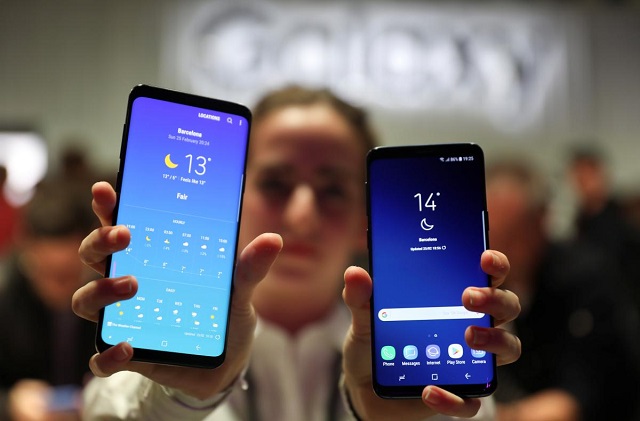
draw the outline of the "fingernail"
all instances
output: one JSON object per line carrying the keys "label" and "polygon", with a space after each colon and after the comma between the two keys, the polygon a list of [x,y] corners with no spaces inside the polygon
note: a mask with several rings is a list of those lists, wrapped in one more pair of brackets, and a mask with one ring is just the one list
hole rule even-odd
{"label": "fingernail", "polygon": [[474,328],[473,331],[473,344],[476,346],[483,346],[487,344],[489,339],[489,335],[487,331],[482,329]]}
{"label": "fingernail", "polygon": [[108,240],[110,243],[115,244],[117,241],[120,229],[116,226],[109,231],[108,236]]}
{"label": "fingernail", "polygon": [[494,252],[491,252],[492,256],[492,265],[497,268],[501,271],[505,271],[506,270],[506,266],[504,261],[500,259],[499,255]]}
{"label": "fingernail", "polygon": [[113,286],[114,292],[118,295],[129,295],[132,290],[131,280],[127,277],[123,277],[125,278],[121,278],[114,281]]}
{"label": "fingernail", "polygon": [[474,288],[468,288],[467,292],[468,294],[469,301],[471,306],[478,307],[485,303],[483,302],[484,296],[478,289]]}
{"label": "fingernail", "polygon": [[441,398],[431,387],[427,387],[427,391],[424,397],[424,401],[429,404],[433,405],[437,405],[441,402]]}
{"label": "fingernail", "polygon": [[469,301],[471,305],[475,305],[478,298],[478,293],[471,289],[469,289],[468,292]]}
{"label": "fingernail", "polygon": [[120,362],[128,360],[130,356],[129,355],[129,348],[122,345],[119,345],[119,347],[118,352],[114,353],[114,358],[115,360]]}

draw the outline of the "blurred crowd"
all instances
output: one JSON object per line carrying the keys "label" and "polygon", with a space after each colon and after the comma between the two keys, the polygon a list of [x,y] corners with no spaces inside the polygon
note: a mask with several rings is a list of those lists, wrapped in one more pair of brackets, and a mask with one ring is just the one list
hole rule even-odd
{"label": "blurred crowd", "polygon": [[510,258],[511,270],[504,287],[513,291],[519,296],[522,307],[521,315],[507,328],[515,330],[522,342],[522,354],[519,360],[498,370],[499,387],[496,395],[501,420],[600,420],[605,419],[632,420],[638,417],[640,343],[637,338],[640,304],[638,300],[640,241],[639,231],[627,220],[619,199],[613,196],[606,161],[601,152],[593,147],[580,145],[571,151],[566,167],[568,180],[573,187],[579,203],[573,237],[555,241],[548,231],[549,205],[551,199],[549,183],[527,157],[491,158],[487,168],[487,195],[491,247],[503,252]]}
{"label": "blurred crowd", "polygon": [[[78,249],[83,238],[99,224],[91,208],[91,185],[103,176],[93,173],[83,149],[71,146],[61,157],[58,171],[49,175],[37,185],[31,199],[21,207],[15,207],[2,196],[0,200],[0,315],[0,335],[3,339],[0,349],[0,420],[33,420],[44,419],[77,420],[81,388],[89,378],[88,360],[94,352],[93,340],[95,333],[95,325],[77,317],[71,310],[71,297],[77,289],[96,275],[79,260]],[[0,181],[5,180],[6,170],[0,169]]]}

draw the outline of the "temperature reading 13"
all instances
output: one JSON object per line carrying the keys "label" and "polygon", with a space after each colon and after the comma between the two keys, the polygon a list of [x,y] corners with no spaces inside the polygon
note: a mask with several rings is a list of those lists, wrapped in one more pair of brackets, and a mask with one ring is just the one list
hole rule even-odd
{"label": "temperature reading 13", "polygon": [[[196,167],[194,171],[197,175],[201,176],[206,173],[206,164],[211,161],[211,158],[206,158],[203,156],[196,156],[195,161]],[[189,164],[188,173],[190,174],[192,170],[193,159],[193,155],[189,154],[184,157],[189,158]]]}
{"label": "temperature reading 13", "polygon": [[[433,197],[435,193],[430,193],[423,206],[422,197],[422,193],[418,193],[413,196],[418,199],[419,208],[419,212],[422,212],[423,208],[431,208],[432,212],[436,210],[436,205],[435,201]],[[436,196],[440,196],[440,192],[436,192]]]}

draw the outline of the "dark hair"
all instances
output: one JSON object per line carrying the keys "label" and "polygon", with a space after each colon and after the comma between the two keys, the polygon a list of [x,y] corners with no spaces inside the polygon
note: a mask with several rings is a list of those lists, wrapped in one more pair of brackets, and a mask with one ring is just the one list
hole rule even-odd
{"label": "dark hair", "polygon": [[578,163],[589,163],[593,165],[604,165],[608,159],[604,150],[596,140],[584,140],[582,141],[575,141],[568,149],[568,160],[571,165],[574,165]]}
{"label": "dark hair", "polygon": [[92,211],[91,204],[91,194],[84,184],[75,185],[57,180],[47,180],[37,186],[34,196],[26,205],[24,211],[24,230],[27,235],[33,237],[62,237],[76,234],[85,236],[93,229],[98,226],[98,221]]}
{"label": "dark hair", "polygon": [[531,210],[535,212],[540,211],[544,211],[548,206],[550,199],[550,191],[546,181],[542,176],[542,174],[536,170],[526,157],[504,157],[499,159],[495,159],[487,163],[486,174],[487,186],[493,181],[502,177],[510,179],[516,182],[522,189],[526,191]]}
{"label": "dark hair", "polygon": [[367,151],[371,149],[377,145],[376,139],[370,126],[368,116],[365,110],[349,103],[338,96],[328,89],[316,89],[303,87],[296,85],[291,85],[268,93],[253,107],[253,116],[254,122],[258,122],[272,112],[284,108],[291,106],[304,106],[322,104],[329,106],[345,119],[361,138],[363,145]]}

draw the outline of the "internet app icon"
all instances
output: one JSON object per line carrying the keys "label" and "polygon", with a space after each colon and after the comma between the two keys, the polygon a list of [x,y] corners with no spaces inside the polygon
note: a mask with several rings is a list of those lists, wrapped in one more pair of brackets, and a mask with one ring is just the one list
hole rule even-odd
{"label": "internet app icon", "polygon": [[416,346],[412,345],[408,345],[404,347],[403,351],[403,355],[406,360],[413,360],[417,358],[418,356],[418,350]]}
{"label": "internet app icon", "polygon": [[437,359],[439,358],[441,353],[440,348],[438,345],[433,344],[426,346],[426,352],[427,358],[432,359]]}
{"label": "internet app icon", "polygon": [[387,361],[395,359],[396,355],[396,351],[394,347],[392,346],[383,346],[381,350],[381,355],[382,359]]}

